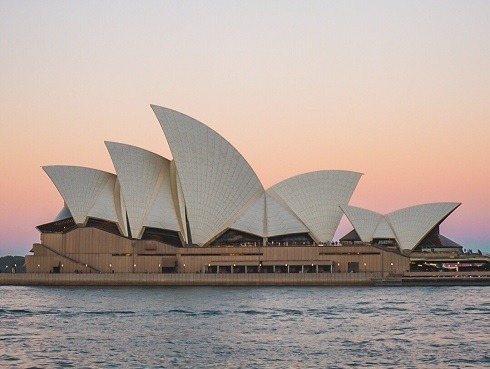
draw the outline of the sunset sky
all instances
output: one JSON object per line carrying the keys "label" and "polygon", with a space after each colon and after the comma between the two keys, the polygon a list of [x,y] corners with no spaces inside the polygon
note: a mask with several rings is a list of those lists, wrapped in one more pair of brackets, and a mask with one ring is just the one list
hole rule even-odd
{"label": "sunset sky", "polygon": [[[463,203],[442,225],[441,233],[468,248],[490,251],[490,1],[84,1],[0,1],[0,254],[26,254],[40,236],[34,226],[52,221],[62,207],[64,201],[40,166],[56,164],[79,165],[115,172],[103,140],[132,144],[171,158],[165,137],[149,105],[156,104],[180,111],[207,124],[234,145],[250,163],[266,188],[288,177],[315,170],[340,169],[364,172],[350,204],[384,213],[420,203],[447,201]],[[336,239],[353,228],[343,218]]]}

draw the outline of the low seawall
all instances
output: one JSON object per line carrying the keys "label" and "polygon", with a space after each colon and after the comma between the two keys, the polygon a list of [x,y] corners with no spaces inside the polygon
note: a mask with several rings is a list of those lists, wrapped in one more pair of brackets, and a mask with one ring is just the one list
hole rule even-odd
{"label": "low seawall", "polygon": [[406,273],[402,275],[390,275],[378,273],[324,273],[316,274],[312,273],[298,274],[210,274],[192,273],[170,274],[146,273],[84,273],[80,274],[70,273],[57,274],[51,273],[34,273],[0,274],[0,285],[53,286],[439,286],[446,285],[462,286],[466,285],[481,286],[490,286],[490,272],[474,272],[472,273]]}
{"label": "low seawall", "polygon": [[71,273],[63,274],[41,273],[0,274],[0,285],[31,285],[54,286],[255,286],[350,286],[373,286],[372,278],[381,278],[381,273],[357,273],[285,274],[193,274],[189,273],[175,274],[141,273],[125,273],[79,274]]}

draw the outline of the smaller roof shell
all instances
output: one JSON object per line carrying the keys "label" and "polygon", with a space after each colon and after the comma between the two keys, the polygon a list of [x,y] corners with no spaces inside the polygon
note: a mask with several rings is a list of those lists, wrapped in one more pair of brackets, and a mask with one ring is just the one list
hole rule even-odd
{"label": "smaller roof shell", "polygon": [[450,202],[432,203],[413,206],[397,210],[386,215],[382,215],[369,210],[350,206],[340,206],[361,238],[365,242],[370,242],[374,239],[395,239],[402,250],[413,250],[427,235],[432,230],[448,217],[462,203]]}
{"label": "smaller roof shell", "polygon": [[385,216],[394,230],[399,246],[404,250],[411,250],[416,247],[421,240],[435,227],[451,214],[462,203],[452,202],[444,202],[440,203],[432,203],[413,206],[398,210],[388,214]]}
{"label": "smaller roof shell", "polygon": [[373,235],[373,239],[396,239],[395,233],[389,223],[385,217],[384,215],[380,220],[380,221]]}
{"label": "smaller roof shell", "polygon": [[382,218],[382,214],[369,210],[357,207],[345,205],[339,205],[355,229],[360,238],[364,242],[371,242],[376,229]]}
{"label": "smaller roof shell", "polygon": [[[57,188],[64,200],[77,224],[85,224],[89,215],[111,221],[117,222],[113,193],[116,175],[95,169],[85,167],[57,165],[58,166],[44,166],[43,168]],[[104,206],[99,205],[104,202]]]}

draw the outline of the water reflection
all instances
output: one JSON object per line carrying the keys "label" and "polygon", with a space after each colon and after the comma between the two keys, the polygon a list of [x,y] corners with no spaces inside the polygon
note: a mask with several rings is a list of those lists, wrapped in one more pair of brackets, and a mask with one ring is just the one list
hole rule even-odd
{"label": "water reflection", "polygon": [[0,314],[1,367],[169,367],[223,368],[260,367],[276,368],[293,367],[428,367],[482,367],[490,362],[487,346],[490,335],[490,316],[489,289],[485,287],[392,288],[203,288],[174,287],[164,288],[86,288],[0,287],[2,299]]}

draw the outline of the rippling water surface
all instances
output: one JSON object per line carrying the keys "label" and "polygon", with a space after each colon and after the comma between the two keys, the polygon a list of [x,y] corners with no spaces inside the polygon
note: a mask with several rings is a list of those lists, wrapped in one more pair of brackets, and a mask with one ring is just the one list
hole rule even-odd
{"label": "rippling water surface", "polygon": [[59,368],[71,367],[79,368],[121,367],[140,368],[331,368],[364,367],[422,368],[477,368],[490,367],[490,287],[364,288],[251,288],[185,287],[161,288],[105,288],[0,287],[0,368],[40,367]]}

